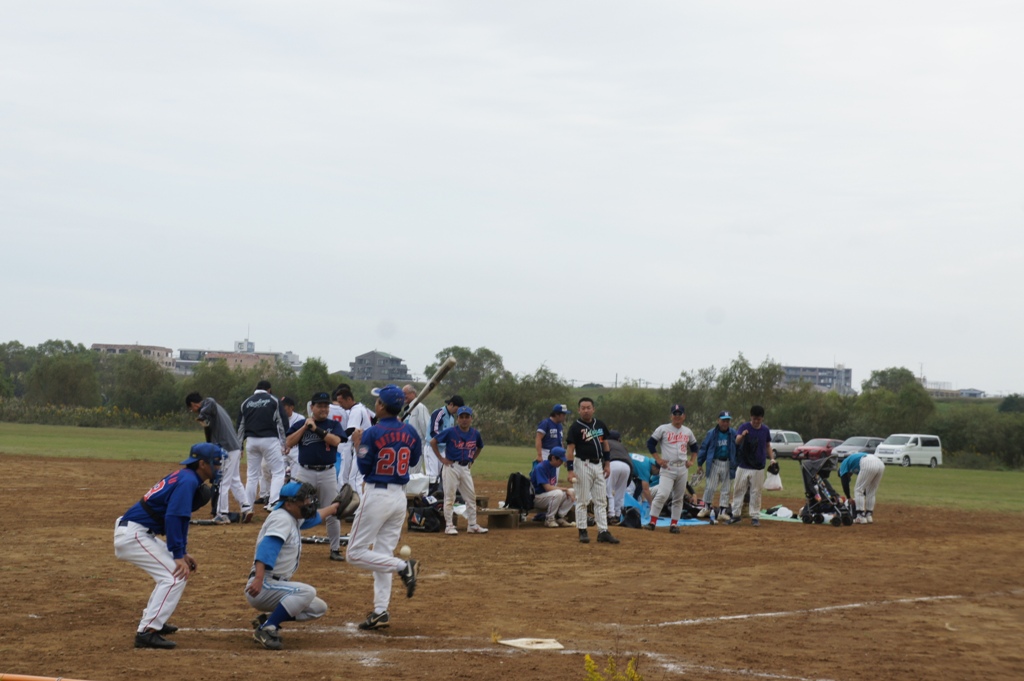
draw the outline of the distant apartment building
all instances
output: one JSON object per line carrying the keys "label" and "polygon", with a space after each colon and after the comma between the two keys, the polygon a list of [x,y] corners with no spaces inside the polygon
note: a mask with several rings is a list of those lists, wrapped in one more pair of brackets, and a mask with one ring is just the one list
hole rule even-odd
{"label": "distant apartment building", "polygon": [[406,365],[402,359],[386,353],[374,350],[363,354],[356,357],[355,361],[351,362],[349,375],[352,379],[366,381],[409,381],[413,380]]}
{"label": "distant apartment building", "polygon": [[809,383],[822,392],[834,391],[844,395],[853,394],[852,379],[852,370],[842,365],[836,365],[832,367],[807,367],[783,366],[784,375],[780,384],[784,387],[794,387],[802,382]]}
{"label": "distant apartment building", "polygon": [[91,350],[108,355],[115,355],[131,353],[139,354],[155,362],[168,371],[174,370],[175,362],[172,349],[164,347],[133,344],[129,345],[115,344],[103,344],[95,343],[90,346]]}
{"label": "distant apartment building", "polygon": [[297,372],[301,370],[302,364],[301,358],[296,354],[290,351],[282,352],[255,352],[255,343],[247,340],[234,342],[234,350],[219,350],[179,349],[178,356],[174,361],[174,372],[184,375],[191,375],[198,363],[222,360],[232,369],[248,369],[258,366],[261,362],[276,363],[284,363]]}

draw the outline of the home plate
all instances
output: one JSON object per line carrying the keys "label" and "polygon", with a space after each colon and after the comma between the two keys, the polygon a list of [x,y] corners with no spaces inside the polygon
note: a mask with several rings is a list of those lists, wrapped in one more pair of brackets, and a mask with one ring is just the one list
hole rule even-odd
{"label": "home plate", "polygon": [[526,650],[560,650],[565,647],[556,640],[552,639],[519,638],[521,639],[500,639],[498,643]]}

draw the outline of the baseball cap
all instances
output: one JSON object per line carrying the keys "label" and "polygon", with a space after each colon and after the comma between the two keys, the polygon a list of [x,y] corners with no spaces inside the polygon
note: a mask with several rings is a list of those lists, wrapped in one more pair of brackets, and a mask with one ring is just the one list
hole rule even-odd
{"label": "baseball cap", "polygon": [[447,399],[447,404],[453,404],[457,407],[461,407],[465,406],[465,402],[463,398],[459,395],[455,393],[448,401]]}
{"label": "baseball cap", "polygon": [[327,392],[321,391],[313,394],[310,400],[311,404],[318,404],[325,403],[330,404],[332,400],[330,396]]}
{"label": "baseball cap", "polygon": [[292,407],[296,406],[293,398],[289,396],[285,396],[281,398],[280,403],[285,406],[292,406]]}
{"label": "baseball cap", "polygon": [[681,404],[673,404],[670,411],[673,415],[678,414],[685,414],[685,407]]}
{"label": "baseball cap", "polygon": [[563,447],[557,446],[550,449],[550,455],[554,456],[561,460],[566,460],[566,451]]}
{"label": "baseball cap", "polygon": [[465,414],[472,416],[473,415],[473,411],[470,407],[466,406],[460,406],[457,411],[457,416]]}
{"label": "baseball cap", "polygon": [[405,395],[401,388],[393,384],[390,384],[380,388],[374,388],[371,392],[372,395],[379,398],[384,405],[392,409],[401,409],[405,404]]}
{"label": "baseball cap", "polygon": [[732,418],[731,414],[727,411],[721,411],[718,417],[721,420],[731,420]]}
{"label": "baseball cap", "polygon": [[302,487],[302,483],[295,481],[291,481],[283,485],[279,493],[279,498],[273,507],[273,511],[281,508],[286,500],[293,500],[300,492]]}
{"label": "baseball cap", "polygon": [[190,448],[190,457],[180,462],[182,465],[187,465],[202,461],[206,461],[212,465],[220,465],[222,460],[227,454],[225,450],[218,445],[211,443],[197,443]]}
{"label": "baseball cap", "polygon": [[609,430],[607,434],[608,439],[617,441],[621,441],[621,435],[619,431],[613,430]]}
{"label": "baseball cap", "polygon": [[566,414],[570,413],[570,411],[567,406],[568,405],[562,404],[555,404],[552,409],[552,414]]}

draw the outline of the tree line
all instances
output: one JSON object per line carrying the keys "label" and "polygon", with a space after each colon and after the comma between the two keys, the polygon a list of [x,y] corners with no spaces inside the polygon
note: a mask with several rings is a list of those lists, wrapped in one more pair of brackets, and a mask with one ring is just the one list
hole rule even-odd
{"label": "tree line", "polygon": [[[800,432],[806,440],[814,437],[885,436],[897,432],[928,432],[941,436],[950,463],[963,466],[1024,468],[1024,396],[1009,395],[997,407],[982,401],[935,402],[907,368],[894,367],[873,371],[856,396],[821,392],[808,384],[781,388],[782,365],[767,359],[754,366],[741,354],[725,366],[682,371],[669,388],[647,388],[631,382],[616,388],[597,386],[574,387],[544,365],[531,374],[515,374],[505,368],[501,355],[489,349],[454,346],[441,349],[423,372],[429,377],[449,355],[459,362],[426,404],[438,408],[450,394],[461,394],[476,412],[476,424],[491,444],[532,445],[536,424],[548,415],[555,403],[567,403],[573,411],[581,396],[594,398],[599,417],[619,432],[632,451],[644,451],[643,444],[654,428],[668,420],[669,404],[684,403],[688,425],[699,435],[713,426],[720,410],[731,411],[737,424],[755,403],[765,406],[770,426]],[[84,425],[122,425],[135,423],[124,414],[138,414],[140,427],[192,427],[184,409],[184,396],[193,391],[215,398],[232,413],[262,379],[270,380],[277,396],[290,395],[300,404],[316,391],[329,390],[343,382],[350,384],[357,399],[372,404],[371,385],[349,379],[343,372],[330,373],[322,359],[309,357],[297,374],[287,365],[265,363],[250,369],[230,369],[223,360],[198,364],[192,376],[176,376],[137,353],[111,355],[95,352],[69,341],[51,340],[31,348],[14,341],[0,345],[0,419],[39,422],[74,422],[76,409],[83,410]]]}

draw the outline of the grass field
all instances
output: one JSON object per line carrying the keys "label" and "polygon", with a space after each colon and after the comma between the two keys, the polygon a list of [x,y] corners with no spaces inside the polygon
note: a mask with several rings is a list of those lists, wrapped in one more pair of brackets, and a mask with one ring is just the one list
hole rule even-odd
{"label": "grass field", "polygon": [[[0,423],[0,453],[56,457],[175,462],[185,458],[190,445],[203,439],[200,429],[193,432],[103,429]],[[1024,472],[981,471],[945,468],[940,469],[887,467],[879,494],[888,502],[912,505],[1015,512],[1024,512]],[[486,479],[503,480],[516,471],[528,474],[535,455],[531,447],[486,446],[473,474]],[[798,462],[782,460],[784,491],[765,494],[765,507],[772,505],[774,499],[789,499],[802,496],[802,485]],[[841,491],[837,478],[833,485]]]}

